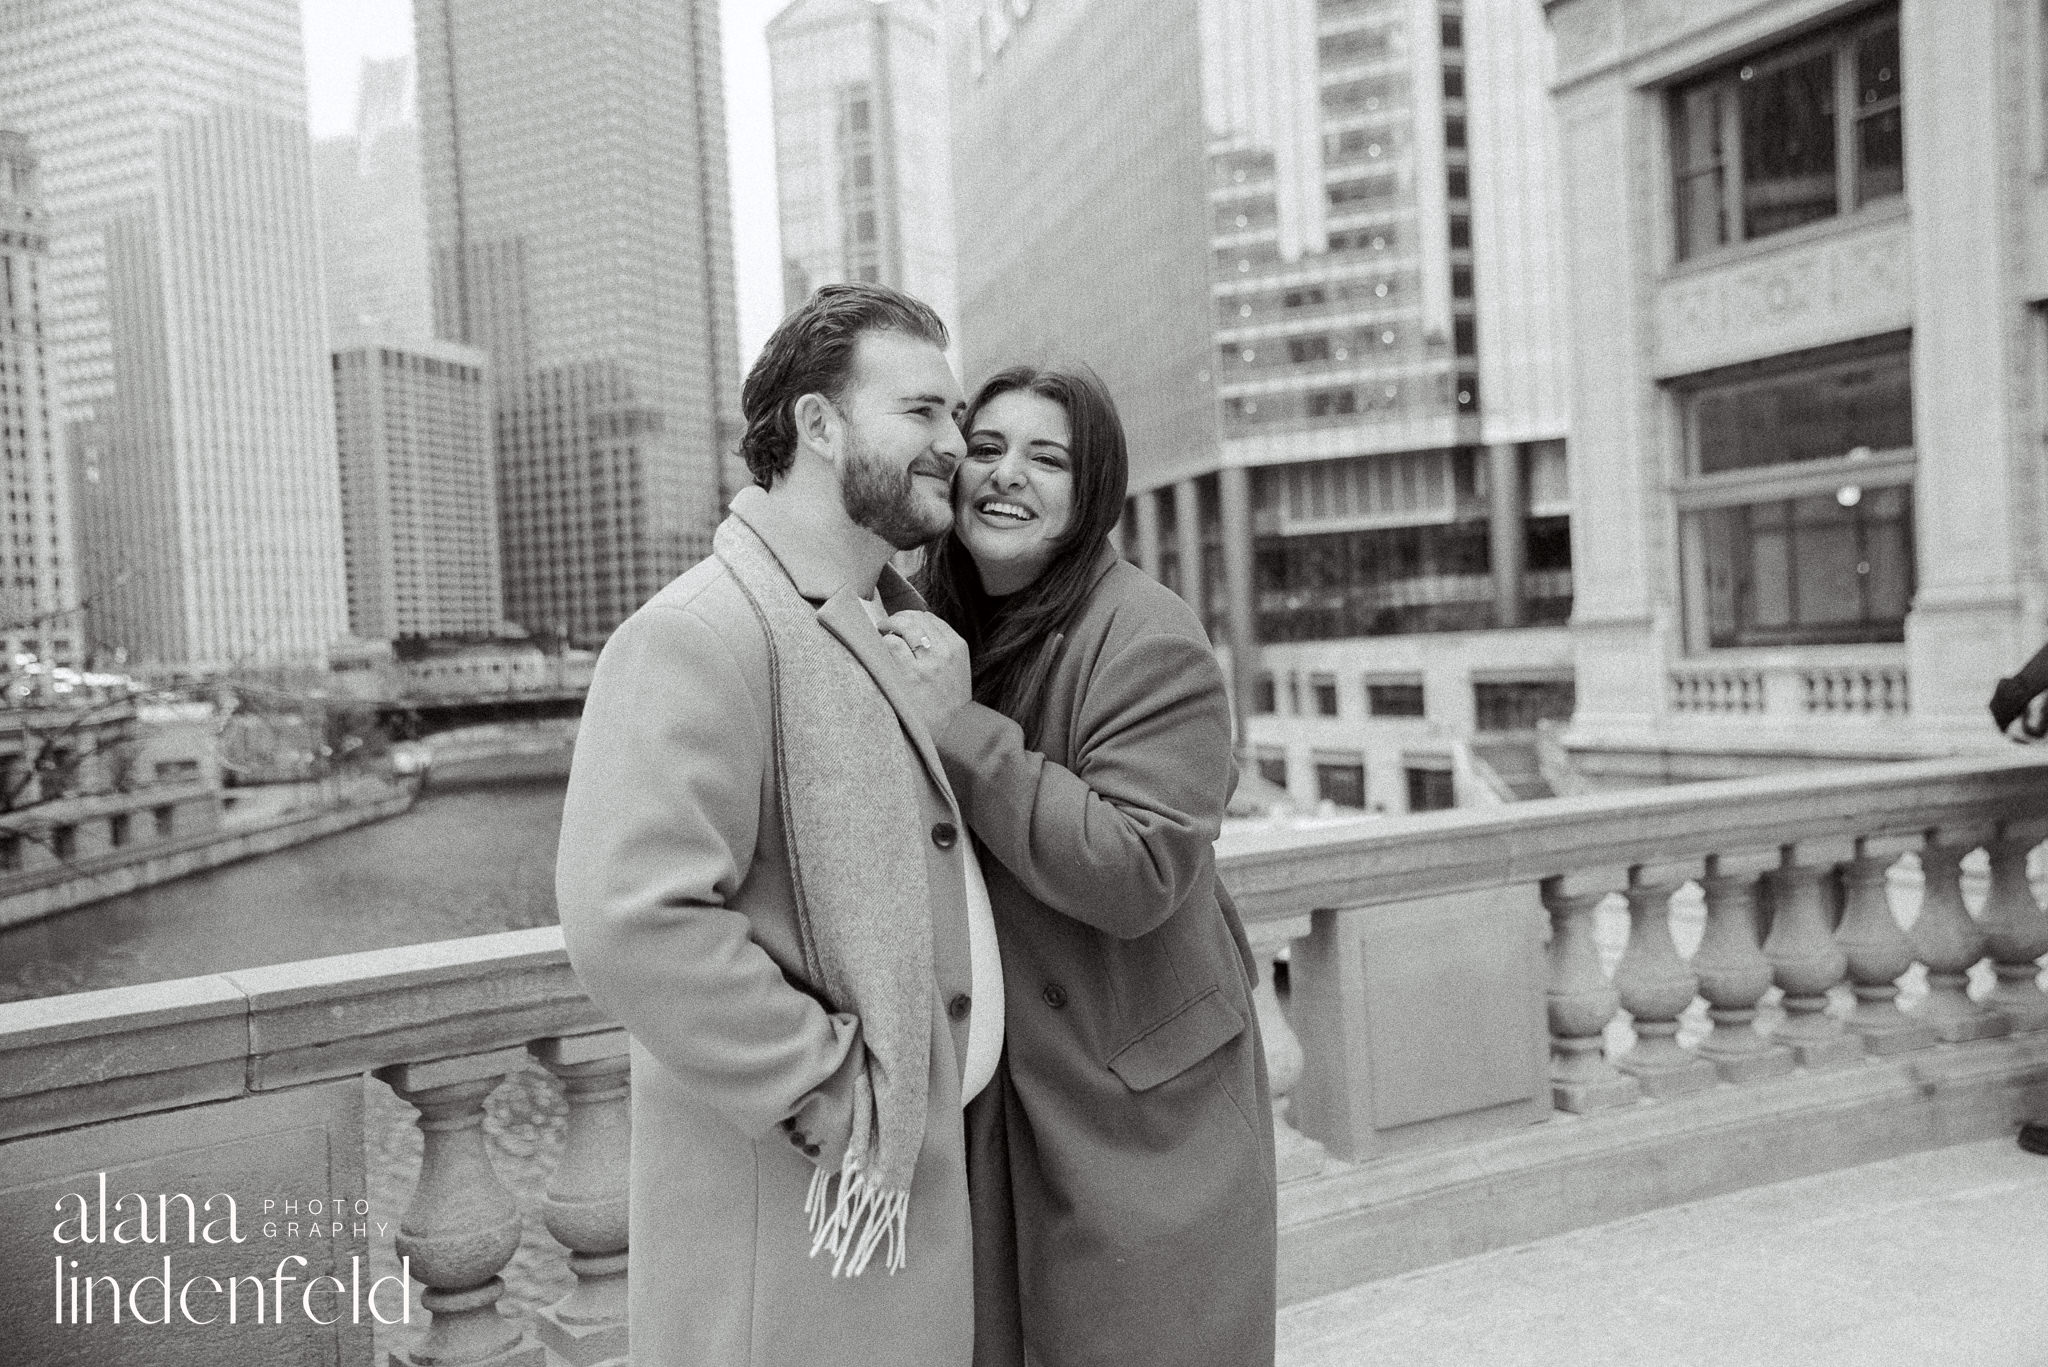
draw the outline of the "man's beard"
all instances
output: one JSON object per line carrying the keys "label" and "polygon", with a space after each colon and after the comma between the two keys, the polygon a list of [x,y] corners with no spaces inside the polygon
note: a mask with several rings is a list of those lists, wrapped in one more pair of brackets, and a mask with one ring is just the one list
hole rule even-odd
{"label": "man's beard", "polygon": [[930,544],[952,527],[950,502],[942,503],[937,512],[926,512],[916,493],[914,467],[930,463],[922,455],[911,467],[891,468],[856,431],[851,431],[847,458],[841,463],[839,483],[843,506],[851,521],[877,535],[899,550],[907,550]]}

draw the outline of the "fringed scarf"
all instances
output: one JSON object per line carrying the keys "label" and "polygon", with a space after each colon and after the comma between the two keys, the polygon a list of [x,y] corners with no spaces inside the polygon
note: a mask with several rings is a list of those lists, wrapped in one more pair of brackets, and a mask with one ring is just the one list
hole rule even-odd
{"label": "fringed scarf", "polygon": [[890,1273],[905,1265],[908,1201],[927,1112],[933,970],[931,919],[915,765],[896,713],[861,662],[823,625],[764,541],[738,518],[728,518],[714,534],[714,552],[734,576],[764,627],[768,645],[776,781],[807,974],[832,1008],[858,1017],[866,1050],[865,1071],[854,1081],[851,1141],[836,1172],[827,1160],[813,1176],[804,1207],[813,1239],[811,1254],[831,1253],[834,1275],[859,1275],[879,1248]]}

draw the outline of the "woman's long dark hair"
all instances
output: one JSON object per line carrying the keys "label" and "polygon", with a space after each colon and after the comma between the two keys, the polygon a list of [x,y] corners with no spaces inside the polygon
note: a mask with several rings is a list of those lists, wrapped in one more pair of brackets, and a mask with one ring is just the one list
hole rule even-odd
{"label": "woman's long dark hair", "polygon": [[1000,371],[982,384],[967,409],[961,425],[970,438],[979,412],[999,394],[1027,391],[1061,405],[1068,417],[1074,490],[1073,516],[1044,571],[1026,587],[1000,600],[987,594],[971,556],[955,532],[950,532],[930,551],[916,583],[931,609],[963,636],[972,651],[972,697],[1019,722],[1030,745],[1037,745],[1044,684],[1054,662],[1057,638],[1073,622],[1090,594],[1098,551],[1121,516],[1127,490],[1127,449],[1120,418],[1103,382],[1088,368],[1053,369],[1019,366]]}

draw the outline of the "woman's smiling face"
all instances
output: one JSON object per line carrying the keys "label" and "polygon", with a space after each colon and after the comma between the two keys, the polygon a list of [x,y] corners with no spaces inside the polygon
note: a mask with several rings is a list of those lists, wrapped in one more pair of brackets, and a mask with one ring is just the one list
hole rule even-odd
{"label": "woman's smiling face", "polygon": [[985,403],[973,417],[967,436],[967,455],[956,472],[953,495],[956,532],[977,565],[985,591],[1003,597],[1027,586],[1043,572],[1073,519],[1074,490],[1069,419],[1063,405],[1027,390],[1007,390]]}

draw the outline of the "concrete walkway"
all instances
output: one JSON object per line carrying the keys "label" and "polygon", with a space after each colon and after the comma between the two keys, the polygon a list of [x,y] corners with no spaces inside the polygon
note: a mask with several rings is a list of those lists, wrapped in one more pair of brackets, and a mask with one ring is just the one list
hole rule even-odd
{"label": "concrete walkway", "polygon": [[1357,1287],[1280,1311],[1279,1367],[1808,1367],[1812,1364],[1909,1364],[1928,1367],[2048,1367],[2048,1157],[2029,1156],[2005,1139],[1946,1148],[1680,1206]]}

